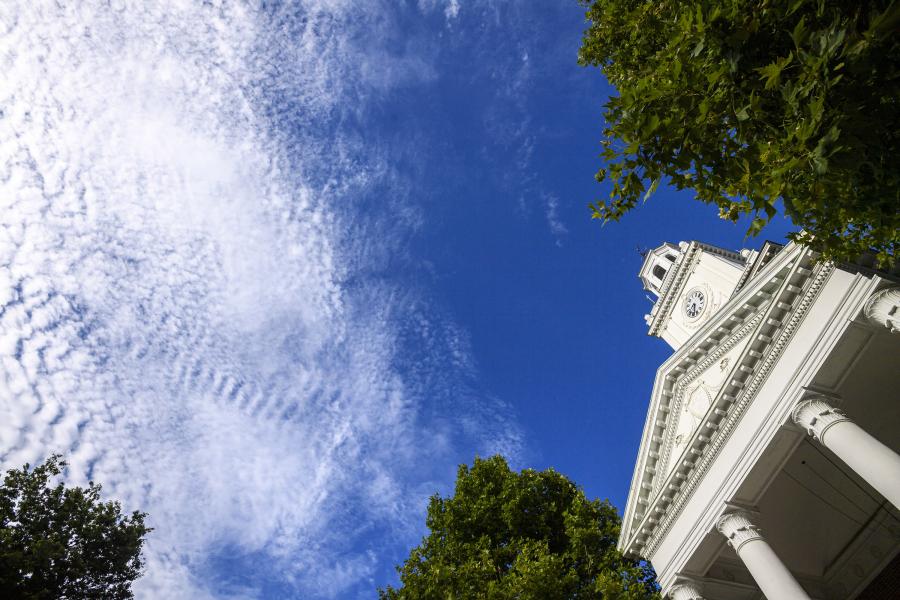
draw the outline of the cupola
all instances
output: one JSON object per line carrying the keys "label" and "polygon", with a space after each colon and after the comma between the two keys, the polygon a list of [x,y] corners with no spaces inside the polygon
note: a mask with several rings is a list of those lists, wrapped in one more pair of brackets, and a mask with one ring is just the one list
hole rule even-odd
{"label": "cupola", "polygon": [[665,243],[656,249],[645,252],[643,265],[639,275],[645,290],[652,292],[655,296],[660,297],[666,277],[677,263],[682,251],[672,243]]}

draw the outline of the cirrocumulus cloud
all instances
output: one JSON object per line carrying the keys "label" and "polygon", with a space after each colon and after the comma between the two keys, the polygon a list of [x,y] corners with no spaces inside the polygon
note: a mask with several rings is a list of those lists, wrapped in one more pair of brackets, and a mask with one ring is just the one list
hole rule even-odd
{"label": "cirrocumulus cloud", "polygon": [[[424,499],[451,471],[454,448],[515,453],[518,432],[500,401],[477,395],[464,332],[430,306],[426,292],[402,286],[383,273],[383,253],[399,252],[417,214],[398,182],[395,195],[373,208],[372,190],[390,189],[397,176],[357,132],[341,129],[344,117],[393,84],[432,76],[426,63],[404,61],[358,47],[364,27],[390,27],[377,4],[321,0],[271,10],[224,3],[74,2],[9,2],[0,7],[0,360],[0,458],[6,468],[62,451],[70,462],[66,478],[79,485],[95,479],[127,508],[150,512],[147,574],[136,588],[143,597],[258,596],[266,585],[306,597],[343,595],[371,587],[380,548],[416,534]],[[245,577],[222,577],[226,566],[252,564]]]}

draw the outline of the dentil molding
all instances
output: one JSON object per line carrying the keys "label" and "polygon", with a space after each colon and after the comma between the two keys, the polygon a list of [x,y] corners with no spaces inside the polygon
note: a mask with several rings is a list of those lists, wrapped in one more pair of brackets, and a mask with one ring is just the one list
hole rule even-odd
{"label": "dentil molding", "polygon": [[[753,399],[795,332],[805,314],[814,301],[834,267],[834,263],[824,263],[817,266],[812,274],[802,266],[798,268],[806,271],[809,282],[787,316],[787,320],[778,328],[777,333],[760,363],[756,365],[750,378],[740,391],[733,405],[720,425],[716,434],[706,446],[705,450],[690,470],[686,478],[679,486],[670,504],[657,521],[653,523],[643,541],[637,540],[640,549],[639,554],[645,558],[651,556],[670,528],[686,502],[689,500],[697,486],[721,448],[730,436],[740,418]],[[798,267],[795,262],[794,273]]]}

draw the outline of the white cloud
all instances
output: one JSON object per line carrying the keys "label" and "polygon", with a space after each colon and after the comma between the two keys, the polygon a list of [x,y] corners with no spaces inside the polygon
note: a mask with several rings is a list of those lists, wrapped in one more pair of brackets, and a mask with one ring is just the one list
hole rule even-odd
{"label": "white cloud", "polygon": [[558,197],[552,194],[544,194],[545,214],[546,219],[551,232],[556,239],[556,244],[560,246],[562,238],[568,234],[568,229],[562,221],[559,214],[559,201]]}
{"label": "white cloud", "polygon": [[[457,397],[443,358],[469,374],[463,335],[449,322],[430,313],[416,293],[364,278],[372,259],[403,237],[374,216],[354,214],[353,199],[391,171],[376,155],[361,161],[361,141],[328,128],[336,114],[389,86],[431,76],[427,64],[398,61],[351,43],[363,9],[355,2],[321,0],[270,13],[235,6],[189,2],[152,3],[4,3],[0,9],[0,202],[0,444],[3,467],[38,461],[52,450],[66,453],[73,484],[95,479],[130,509],[146,509],[155,530],[150,538],[148,573],[137,588],[146,597],[255,596],[253,584],[210,588],[208,559],[224,548],[265,555],[286,582],[310,594],[337,595],[371,577],[376,559],[357,535],[368,527],[408,537],[458,438],[515,454],[519,439],[500,400]],[[353,227],[383,228],[385,249],[359,246]],[[425,354],[424,366],[398,368],[411,337]],[[415,226],[416,209],[404,208],[402,223]]]}
{"label": "white cloud", "polygon": [[444,16],[448,25],[458,18],[461,6],[459,0],[418,0],[418,7],[424,12],[429,12],[442,7]]}
{"label": "white cloud", "polygon": [[458,17],[460,9],[460,5],[458,0],[449,0],[445,8],[444,13],[448,21],[449,21]]}

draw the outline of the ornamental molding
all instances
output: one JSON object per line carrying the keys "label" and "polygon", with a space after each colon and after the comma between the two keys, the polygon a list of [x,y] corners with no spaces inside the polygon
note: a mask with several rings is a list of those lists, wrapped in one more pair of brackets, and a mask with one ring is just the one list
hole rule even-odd
{"label": "ornamental molding", "polygon": [[811,437],[824,444],[825,433],[833,426],[841,422],[846,422],[851,420],[840,410],[831,405],[823,395],[816,395],[800,401],[791,413],[792,420],[806,431]]}
{"label": "ornamental molding", "polygon": [[[662,522],[654,530],[645,543],[642,553],[648,555],[653,553],[695,490],[700,481],[736,427],[741,417],[754,398],[783,351],[829,276],[834,269],[833,263],[825,263],[818,267],[814,276],[807,280],[806,290],[784,327],[778,333],[778,337],[759,365],[759,369],[750,382],[742,391],[720,426],[717,433],[698,462],[688,475],[676,498],[674,498]],[[810,273],[805,267],[800,266],[793,269],[795,273],[801,269]],[[809,260],[809,253],[802,257]],[[771,335],[761,334],[771,339]],[[787,276],[785,283],[791,279]]]}
{"label": "ornamental molding", "polygon": [[[730,322],[736,312],[753,310],[751,322],[760,307],[765,304],[750,341],[736,362],[735,377],[726,384],[707,414],[707,421],[696,431],[694,442],[685,450],[683,463],[676,466],[663,482],[650,484],[645,480],[652,475],[661,476],[653,465],[647,466],[647,456],[660,455],[648,449],[645,436],[629,502],[629,514],[625,515],[630,538],[622,549],[636,551],[646,558],[652,555],[727,440],[770,372],[834,268],[832,262],[811,266],[813,253],[792,244],[789,252],[785,251],[765,269],[769,274],[759,278],[759,282],[731,299],[737,306],[702,330],[708,332],[717,324]],[[661,401],[675,397],[671,387],[662,386],[659,399],[651,407],[651,414],[657,407],[667,414],[673,414]],[[680,374],[686,370],[674,361],[671,370]],[[666,427],[669,421],[656,418],[655,425]],[[765,294],[764,288],[773,285],[778,288],[771,294]],[[737,343],[741,336],[728,337]],[[752,299],[760,301],[758,306],[752,306]],[[689,373],[701,368],[698,363]],[[641,496],[641,489],[651,492]],[[715,359],[704,362],[708,367]]]}
{"label": "ornamental molding", "polygon": [[667,276],[660,289],[658,304],[658,308],[653,311],[653,317],[649,329],[648,335],[657,335],[671,313],[678,295],[677,292],[682,286],[699,261],[702,254],[700,245],[696,242],[691,242],[688,248],[681,257],[671,275]]}
{"label": "ornamental molding", "polygon": [[676,265],[667,275],[660,289],[658,302],[654,308],[649,326],[649,335],[657,335],[667,321],[675,306],[680,291],[687,279],[694,270],[704,252],[720,256],[732,261],[739,262],[743,261],[740,254],[698,242],[694,241],[689,243]]}
{"label": "ornamental molding", "polygon": [[701,587],[697,582],[690,580],[680,580],[672,587],[668,594],[669,598],[672,600],[704,600]]}
{"label": "ornamental molding", "polygon": [[[717,346],[689,371],[679,379],[674,389],[673,399],[670,405],[670,414],[679,416],[683,407],[687,390],[691,387],[691,384],[717,362],[728,359],[721,359],[726,354],[758,326],[768,305],[766,302],[760,310],[735,331],[731,333],[725,341]],[[676,431],[671,427],[667,427],[658,464],[665,468],[669,463],[673,449],[675,445]],[[739,367],[739,362],[732,366],[726,363],[725,367],[731,369],[725,381],[731,381]],[[654,493],[658,492],[665,479],[661,477],[655,477]],[[719,390],[711,403],[711,407],[716,405],[716,401],[721,394],[725,393],[726,383]],[[689,452],[692,446],[689,442],[684,452]],[[695,431],[693,435],[700,433]]]}
{"label": "ornamental molding", "polygon": [[892,333],[900,332],[900,286],[893,286],[878,291],[871,295],[864,306],[863,312],[867,320],[871,323],[878,326],[885,327]]}
{"label": "ornamental molding", "polygon": [[737,294],[778,252],[784,248],[784,246],[767,240],[759,251],[753,256],[747,260],[745,268],[736,286],[734,294]]}
{"label": "ornamental molding", "polygon": [[763,540],[762,532],[756,522],[757,518],[756,514],[746,510],[738,510],[736,511],[727,513],[720,517],[716,524],[716,528],[721,534],[725,536],[730,546],[737,552],[747,543],[757,540]]}

